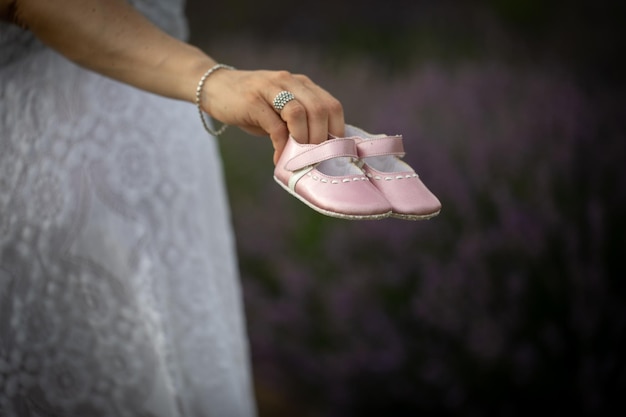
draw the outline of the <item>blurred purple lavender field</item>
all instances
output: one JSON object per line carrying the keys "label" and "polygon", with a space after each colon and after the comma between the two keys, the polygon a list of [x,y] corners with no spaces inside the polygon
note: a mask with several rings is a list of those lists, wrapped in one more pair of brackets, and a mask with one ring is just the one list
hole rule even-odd
{"label": "blurred purple lavender field", "polygon": [[314,416],[521,415],[541,410],[573,415],[604,415],[610,410],[626,410],[622,396],[626,390],[626,293],[624,256],[626,252],[626,177],[623,170],[626,153],[626,101],[618,89],[589,87],[563,65],[509,64],[496,58],[449,63],[426,59],[393,74],[368,59],[329,60],[322,50],[291,43],[265,45],[248,38],[217,42],[210,47],[219,58],[240,68],[283,68],[304,73],[336,95],[344,104],[347,121],[370,131],[404,135],[408,161],[443,203],[441,215],[427,222],[409,222],[391,219],[375,222],[350,222],[319,216],[273,183],[270,142],[231,130],[221,142],[236,228],[261,416]]}

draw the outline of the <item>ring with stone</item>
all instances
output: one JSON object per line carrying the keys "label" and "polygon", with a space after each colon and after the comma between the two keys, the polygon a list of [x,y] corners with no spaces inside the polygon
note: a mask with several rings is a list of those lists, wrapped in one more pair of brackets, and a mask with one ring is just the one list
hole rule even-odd
{"label": "ring with stone", "polygon": [[275,97],[273,101],[273,105],[277,112],[283,111],[282,110],[288,102],[293,100],[296,98],[295,97],[291,92],[287,91],[280,91]]}

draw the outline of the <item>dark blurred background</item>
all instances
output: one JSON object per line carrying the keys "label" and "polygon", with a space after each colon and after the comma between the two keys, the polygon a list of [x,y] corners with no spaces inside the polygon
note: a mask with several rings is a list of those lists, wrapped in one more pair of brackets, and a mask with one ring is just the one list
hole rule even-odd
{"label": "dark blurred background", "polygon": [[250,137],[232,128],[220,139],[237,235],[260,416],[516,416],[539,412],[588,416],[625,414],[626,383],[626,172],[626,102],[624,94],[626,2],[538,0],[418,0],[289,2],[285,0],[215,2],[187,0],[192,41],[220,61],[242,68],[286,69],[306,74],[343,101],[347,121],[375,133],[404,134],[408,161],[443,203],[442,213],[431,221],[411,222],[390,219],[376,222],[350,222],[320,216],[283,191],[272,179],[271,146],[268,140]]}

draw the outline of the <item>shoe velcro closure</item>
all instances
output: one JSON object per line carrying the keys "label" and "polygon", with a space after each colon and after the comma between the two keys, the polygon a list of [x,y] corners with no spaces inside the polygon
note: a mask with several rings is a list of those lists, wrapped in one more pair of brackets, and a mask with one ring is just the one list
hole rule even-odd
{"label": "shoe velcro closure", "polygon": [[358,156],[361,158],[378,156],[389,155],[394,155],[402,158],[405,154],[402,136],[389,136],[381,138],[365,139],[357,141]]}
{"label": "shoe velcro closure", "polygon": [[357,151],[354,139],[350,138],[341,138],[337,139],[331,139],[316,145],[310,145],[310,148],[299,153],[292,158],[285,164],[284,168],[289,171],[294,171],[330,159],[338,157],[350,157],[357,158]]}

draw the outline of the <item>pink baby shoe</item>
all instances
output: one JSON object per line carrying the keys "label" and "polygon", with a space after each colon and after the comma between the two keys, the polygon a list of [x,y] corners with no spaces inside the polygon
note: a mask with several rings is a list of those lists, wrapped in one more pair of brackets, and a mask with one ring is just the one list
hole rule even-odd
{"label": "pink baby shoe", "polygon": [[387,200],[358,166],[353,162],[357,160],[356,141],[352,138],[333,138],[317,145],[298,143],[291,135],[274,170],[274,179],[287,191],[318,212],[333,217],[355,220],[364,219],[383,219],[391,214],[392,208]]}
{"label": "pink baby shoe", "polygon": [[383,134],[374,135],[350,125],[346,125],[346,137],[351,137],[355,140],[361,167],[376,188],[380,190],[392,207],[392,217],[408,220],[420,220],[432,218],[441,212],[441,204],[437,197],[428,189],[415,172],[408,164],[400,159],[405,155],[402,135],[390,136]]}

